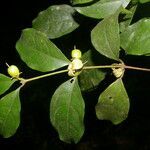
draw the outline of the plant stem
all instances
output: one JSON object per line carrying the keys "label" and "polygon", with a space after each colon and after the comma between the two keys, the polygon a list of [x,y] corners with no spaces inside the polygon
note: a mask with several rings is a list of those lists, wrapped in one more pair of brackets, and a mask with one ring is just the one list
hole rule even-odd
{"label": "plant stem", "polygon": [[150,73],[150,69],[146,68],[143,68],[130,66],[125,65],[124,68],[129,69],[137,70],[144,71],[149,71]]}
{"label": "plant stem", "polygon": [[[119,67],[121,68],[130,69],[144,71],[149,71],[150,73],[150,69],[146,68],[142,68],[138,67],[128,66],[124,64],[111,64],[113,65],[109,65],[95,66],[87,66],[83,67],[83,70],[95,69],[108,68],[119,68]],[[39,76],[27,79],[22,78],[18,78],[18,80],[20,80],[22,84],[22,85],[26,84],[26,83],[31,81],[36,80],[47,77],[54,75],[63,73],[68,72],[68,69],[63,70],[54,72],[53,72]]]}
{"label": "plant stem", "polygon": [[27,79],[20,78],[22,84],[26,84],[26,83],[31,81],[36,80],[47,77],[54,75],[63,73],[68,72],[68,69],[64,70],[53,72],[39,76]]}
{"label": "plant stem", "polygon": [[138,67],[130,66],[123,64],[112,64],[114,65],[110,65],[96,66],[87,66],[82,69],[86,70],[91,69],[95,69],[108,68],[117,68],[121,67],[127,69],[137,70],[144,71],[149,71],[150,73],[150,69],[146,68],[142,68]]}
{"label": "plant stem", "polygon": [[94,69],[108,68],[112,68],[121,67],[124,65],[122,64],[117,64],[113,65],[109,65],[97,66],[87,66],[83,67],[83,70]]}
{"label": "plant stem", "polygon": [[[63,73],[68,72],[68,69],[64,70],[53,72],[39,76],[27,79],[22,78],[18,78],[18,80],[20,80],[23,85],[27,83],[28,82],[36,80],[47,77],[54,75]],[[121,65],[119,64],[115,64],[117,65],[109,65],[105,66],[107,65],[101,66],[89,66],[82,68],[85,69],[89,69],[104,68],[110,68],[117,67],[121,67]]]}

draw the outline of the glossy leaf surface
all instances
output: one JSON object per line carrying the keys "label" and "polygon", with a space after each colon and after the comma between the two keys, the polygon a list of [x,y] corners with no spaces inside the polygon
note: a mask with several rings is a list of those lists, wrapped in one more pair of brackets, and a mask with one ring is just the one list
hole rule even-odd
{"label": "glossy leaf surface", "polygon": [[96,106],[96,114],[98,118],[98,119],[103,120],[109,120],[114,124],[118,124],[120,123],[127,118],[129,110],[129,99],[125,89],[123,83],[121,79],[118,79],[110,85],[104,92],[102,92],[99,98],[98,102]]}
{"label": "glossy leaf surface", "polygon": [[54,70],[62,67],[67,65],[69,62],[69,61],[65,56],[56,46],[56,45],[51,42],[44,33],[41,33],[41,32],[34,29],[25,29],[22,34],[19,40],[16,45],[16,48],[19,54],[22,59],[30,68],[40,71],[45,72]]}
{"label": "glossy leaf surface", "polygon": [[3,137],[7,138],[15,134],[16,131],[19,126],[20,122],[20,112],[21,108],[20,103],[19,94],[20,88],[19,88],[14,91],[8,94],[1,99],[0,100],[0,133]]}
{"label": "glossy leaf surface", "polygon": [[75,7],[75,8],[80,14],[90,17],[98,19],[104,18],[109,16],[115,13],[121,6],[126,7],[130,1],[131,0],[112,0],[114,1],[110,0],[101,0],[89,6],[81,7]]}
{"label": "glossy leaf surface", "polygon": [[34,19],[33,24],[33,28],[34,28],[40,31],[45,33],[48,37],[52,39],[60,37],[69,33],[76,29],[79,26],[77,22],[76,23],[73,17],[74,11],[74,10],[71,6],[67,5],[53,5],[55,6],[51,6],[47,9],[39,13],[39,15]]}
{"label": "glossy leaf surface", "polygon": [[119,59],[120,41],[119,30],[118,17],[118,13],[104,19],[99,23],[96,26],[92,31],[91,34],[91,40],[93,45],[98,52],[107,57],[113,59],[117,60]]}
{"label": "glossy leaf surface", "polygon": [[150,19],[143,19],[133,24],[127,28],[126,29],[123,33],[122,31],[121,38],[121,46],[125,51],[127,54],[136,55],[150,55],[150,39],[149,41],[150,37]]}
{"label": "glossy leaf surface", "polygon": [[11,86],[15,81],[16,80],[13,80],[9,77],[6,76],[2,74],[0,74],[0,94],[2,94],[10,88]]}
{"label": "glossy leaf surface", "polygon": [[58,87],[53,96],[51,101],[50,108],[50,118],[53,125],[58,132],[60,139],[65,142],[69,143],[73,142],[77,143],[81,138],[84,132],[84,125],[83,121],[84,117],[84,103],[79,86],[78,85],[77,79],[74,79],[74,81],[69,80],[64,83]]}

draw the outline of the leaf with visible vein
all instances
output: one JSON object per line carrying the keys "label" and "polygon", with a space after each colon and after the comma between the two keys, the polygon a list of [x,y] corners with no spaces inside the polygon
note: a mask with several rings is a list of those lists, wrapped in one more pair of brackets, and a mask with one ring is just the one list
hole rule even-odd
{"label": "leaf with visible vein", "polygon": [[9,77],[6,76],[2,74],[0,74],[0,94],[2,94],[10,88],[11,86],[15,81],[13,78],[13,80]]}
{"label": "leaf with visible vein", "polygon": [[121,46],[125,51],[127,54],[136,55],[143,55],[147,56],[150,55],[150,19],[145,19],[145,18],[133,24],[126,28],[127,29],[123,31],[120,36],[121,40]]}
{"label": "leaf with visible vein", "polygon": [[91,40],[93,45],[98,52],[107,57],[115,60],[119,60],[120,43],[119,28],[118,17],[118,13],[104,19],[99,23],[96,26],[92,31],[91,34]]}
{"label": "leaf with visible vein", "polygon": [[43,72],[45,72],[55,70],[64,66],[68,65],[70,61],[66,58],[64,54],[56,47],[56,45],[49,40],[46,35],[41,32],[31,28],[29,29],[27,29],[23,30],[23,32],[19,40],[16,45],[16,48],[23,61],[30,67],[33,69]]}
{"label": "leaf with visible vein", "polygon": [[77,22],[74,20],[73,15],[75,11],[71,6],[67,5],[63,4],[65,5],[55,5],[51,6],[47,9],[39,13],[39,15],[33,21],[33,28],[38,30],[44,33],[51,39],[57,38],[67,34],[75,30],[79,26]]}
{"label": "leaf with visible vein", "polygon": [[14,91],[13,91],[5,96],[1,99],[0,100],[0,133],[3,137],[7,138],[15,134],[16,131],[19,126],[20,122],[20,112],[21,108],[20,103],[19,94],[20,88],[19,88]]}
{"label": "leaf with visible vein", "polygon": [[52,124],[58,132],[60,139],[65,142],[69,143],[73,142],[77,143],[81,138],[84,132],[84,125],[83,121],[84,117],[84,103],[79,86],[78,85],[77,79],[74,79],[74,81],[69,80],[64,83],[58,87],[53,96],[51,101],[50,108],[50,117]]}
{"label": "leaf with visible vein", "polygon": [[119,78],[114,82],[103,92],[101,94],[99,97],[98,102],[96,106],[96,114],[98,119],[103,120],[109,120],[114,124],[118,124],[120,123],[127,118],[129,110],[129,99],[123,84],[122,79]]}

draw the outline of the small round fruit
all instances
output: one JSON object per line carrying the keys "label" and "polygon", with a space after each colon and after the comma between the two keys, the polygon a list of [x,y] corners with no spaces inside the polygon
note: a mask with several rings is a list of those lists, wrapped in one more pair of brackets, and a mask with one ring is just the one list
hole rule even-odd
{"label": "small round fruit", "polygon": [[72,77],[78,76],[82,71],[83,65],[82,61],[79,59],[73,59],[73,61],[69,64],[68,69],[68,75]]}
{"label": "small round fruit", "polygon": [[72,66],[73,70],[77,70],[82,69],[83,65],[82,61],[79,59],[75,59],[71,62],[72,64]]}
{"label": "small round fruit", "polygon": [[12,65],[8,67],[8,71],[7,69],[9,75],[14,78],[18,78],[20,73],[18,67],[14,65]]}
{"label": "small round fruit", "polygon": [[81,51],[77,49],[73,49],[75,50],[72,50],[71,54],[72,58],[75,58],[80,59],[82,55]]}

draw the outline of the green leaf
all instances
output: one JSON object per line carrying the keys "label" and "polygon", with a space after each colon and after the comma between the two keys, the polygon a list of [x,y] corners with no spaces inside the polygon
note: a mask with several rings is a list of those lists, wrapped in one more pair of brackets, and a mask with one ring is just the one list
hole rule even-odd
{"label": "green leaf", "polygon": [[8,90],[15,81],[16,80],[13,80],[9,77],[6,76],[2,74],[0,74],[0,95],[4,93],[4,92]]}
{"label": "green leaf", "polygon": [[99,23],[96,26],[92,31],[91,34],[91,40],[93,45],[98,52],[107,57],[112,59],[117,60],[119,59],[120,41],[119,30],[118,17],[118,13],[104,19]]}
{"label": "green leaf", "polygon": [[[89,70],[83,70],[79,77],[80,85],[82,91],[91,90],[95,88],[104,78],[105,76],[105,72],[104,72],[100,69],[93,69]],[[97,58],[93,58],[93,57],[92,53],[93,54],[91,50],[90,50],[85,53],[84,54],[82,58],[82,61],[87,63],[84,65],[87,66],[94,66],[95,64],[94,60]],[[100,55],[98,55],[98,59],[101,59]],[[95,54],[94,56],[96,56]]]}
{"label": "green leaf", "polygon": [[3,137],[7,138],[15,134],[16,131],[19,126],[20,122],[20,108],[21,110],[19,95],[20,88],[19,88],[14,91],[10,93],[3,97],[0,101],[0,134],[4,136]]}
{"label": "green leaf", "polygon": [[135,12],[137,8],[137,5],[133,5],[129,10],[131,13],[126,14],[123,19],[123,20],[120,24],[120,32],[123,32],[130,24],[133,18]]}
{"label": "green leaf", "polygon": [[120,123],[127,118],[129,110],[129,99],[123,84],[121,79],[119,78],[114,82],[102,93],[101,94],[99,98],[98,102],[96,106],[96,114],[98,118],[98,119],[105,120],[109,120],[114,124],[118,124]]}
{"label": "green leaf", "polygon": [[140,3],[145,3],[150,2],[150,0],[139,0]]}
{"label": "green leaf", "polygon": [[74,4],[73,5],[79,4],[83,4],[88,3],[93,1],[95,0],[72,0],[70,1]]}
{"label": "green leaf", "polygon": [[59,134],[60,139],[65,142],[69,143],[73,142],[77,143],[80,139],[82,136],[84,132],[84,125],[83,121],[84,117],[84,103],[79,86],[78,85],[77,79],[73,78],[73,81],[69,80],[64,83],[58,87],[53,96],[52,99],[50,106],[50,118],[53,126],[55,127]]}
{"label": "green leaf", "polygon": [[130,4],[137,5],[138,4],[139,0],[131,0],[132,3]]}
{"label": "green leaf", "polygon": [[102,1],[98,1],[98,2],[93,4],[89,6],[81,7],[75,7],[76,11],[83,15],[94,18],[99,19],[107,17],[115,13],[121,6],[126,7],[130,1],[131,0],[112,0],[114,1],[110,0],[100,0]]}
{"label": "green leaf", "polygon": [[41,33],[41,32],[34,29],[25,29],[22,34],[19,40],[16,45],[16,48],[23,61],[30,67],[33,69],[44,72],[54,70],[67,65],[70,62],[60,50],[47,38],[45,34]]}
{"label": "green leaf", "polygon": [[125,50],[127,54],[136,55],[149,55],[150,53],[150,19],[143,19],[133,24],[127,28],[126,29],[125,31],[121,33],[121,47]]}
{"label": "green leaf", "polygon": [[131,0],[121,0],[122,5],[124,8],[127,7],[128,3],[129,4]]}
{"label": "green leaf", "polygon": [[40,31],[45,33],[48,37],[52,39],[60,37],[69,33],[76,29],[79,26],[77,22],[76,23],[72,16],[73,15],[75,11],[74,10],[71,6],[67,5],[53,5],[55,6],[51,6],[47,9],[39,13],[39,15],[33,21],[33,28],[34,28]]}

